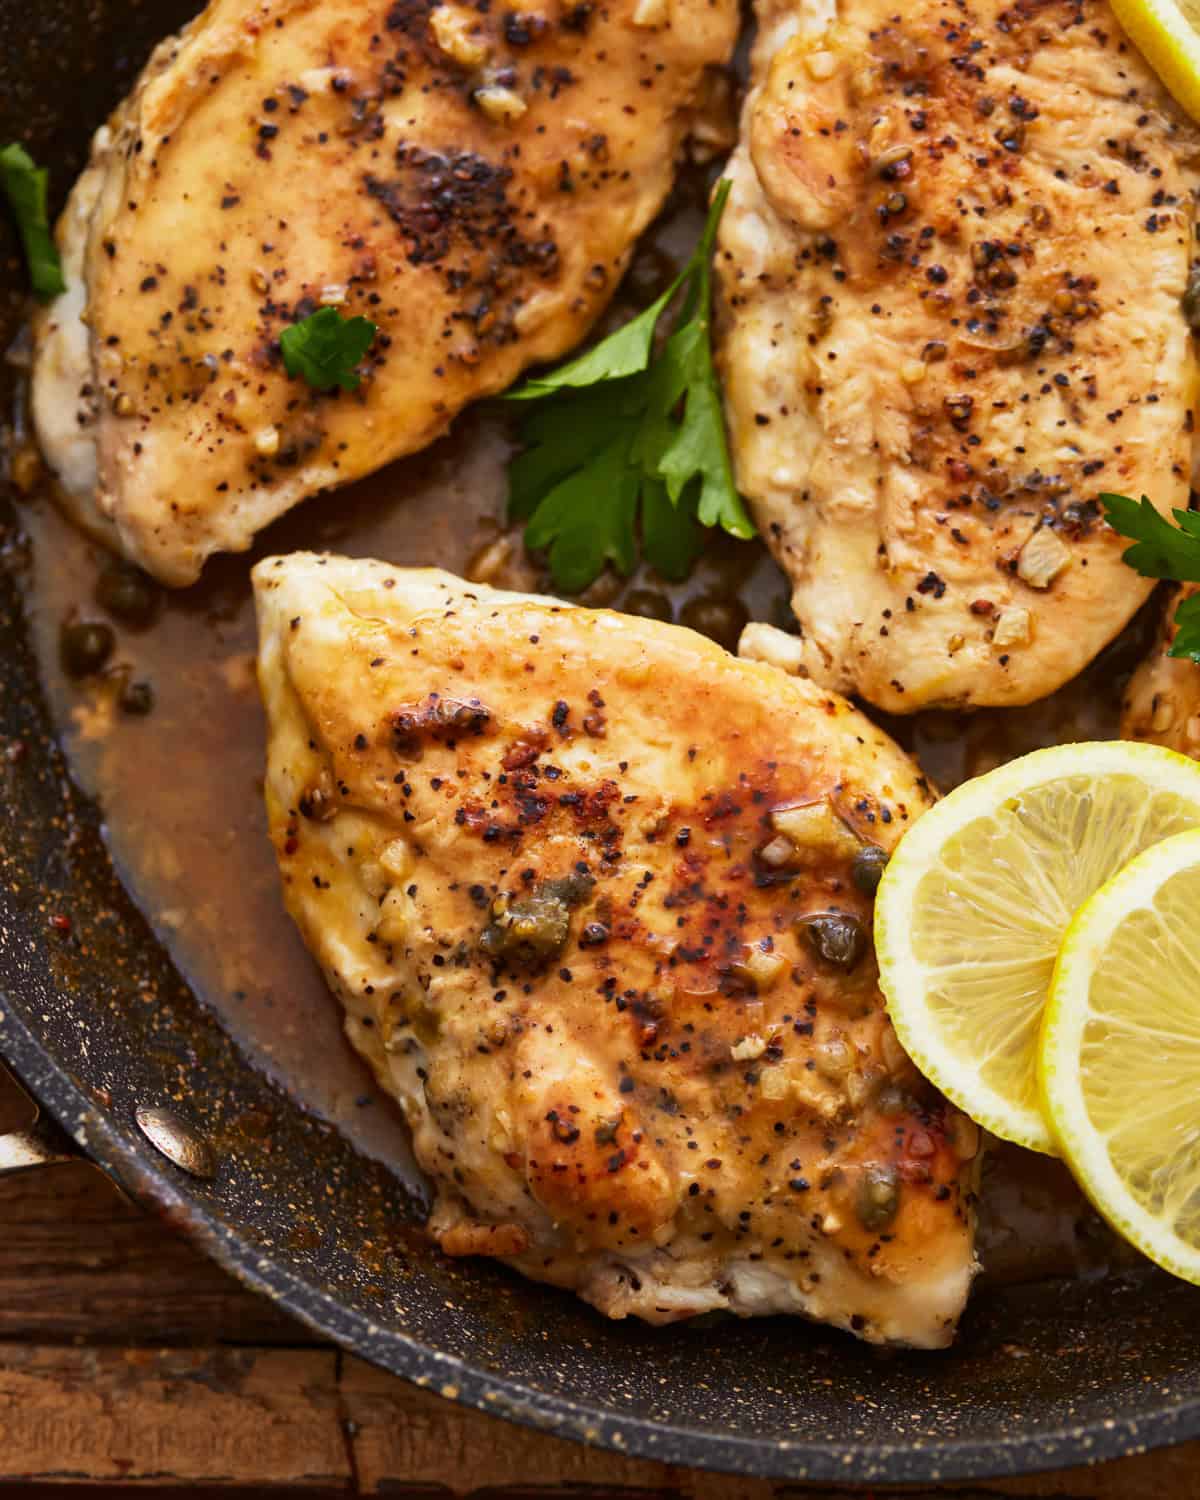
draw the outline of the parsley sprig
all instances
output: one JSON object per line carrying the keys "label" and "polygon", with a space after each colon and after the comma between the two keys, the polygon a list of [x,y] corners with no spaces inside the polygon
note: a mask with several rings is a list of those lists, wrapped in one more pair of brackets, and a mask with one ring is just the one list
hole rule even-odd
{"label": "parsley sprig", "polygon": [[365,355],[377,332],[377,326],[365,317],[343,318],[333,306],[325,306],[304,319],[284,329],[280,336],[280,345],[285,368],[289,377],[302,376],[309,385],[320,391],[327,391],[339,386],[346,391],[356,390],[362,380],[355,368]]}
{"label": "parsley sprig", "polygon": [[[731,183],[724,179],[716,190],[702,239],[682,271],[654,303],[588,352],[510,392],[509,400],[531,403],[519,426],[524,449],[509,466],[509,515],[526,523],[525,540],[530,549],[546,549],[552,578],[563,591],[577,592],[591,583],[609,561],[625,576],[637,566],[639,533],[642,554],[666,579],[685,577],[703,544],[703,528],[719,527],[741,539],[756,534],[734,483],[711,350],[710,325],[712,251]],[[683,295],[669,335],[655,354],[658,322],[682,290]]]}
{"label": "parsley sprig", "polygon": [[[1139,503],[1123,495],[1108,493],[1099,495],[1109,526],[1135,543],[1122,554],[1123,560],[1143,576],[1185,582],[1200,582],[1200,512],[1174,509],[1174,526],[1143,496]],[[1200,593],[1185,599],[1178,605],[1174,618],[1176,634],[1167,654],[1200,663]]]}
{"label": "parsley sprig", "polygon": [[33,291],[40,301],[46,302],[63,292],[65,284],[59,257],[50,229],[47,208],[48,171],[37,167],[27,151],[14,142],[0,149],[0,185],[13,213],[24,249]]}

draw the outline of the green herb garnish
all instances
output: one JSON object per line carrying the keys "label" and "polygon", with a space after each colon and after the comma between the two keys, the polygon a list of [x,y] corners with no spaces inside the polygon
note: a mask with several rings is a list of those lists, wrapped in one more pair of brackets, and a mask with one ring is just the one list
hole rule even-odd
{"label": "green herb garnish", "polygon": [[[652,305],[585,354],[509,393],[510,400],[535,403],[521,421],[522,451],[509,467],[509,515],[527,522],[525,540],[530,549],[546,549],[555,585],[570,593],[582,590],[611,561],[623,575],[631,573],[637,563],[639,524],[641,551],[654,568],[668,580],[685,577],[703,544],[702,527],[719,527],[739,538],[756,535],[734,483],[710,342],[711,255],[730,185],[726,179],[717,188],[702,239],[680,274]],[[658,321],[682,289],[683,296],[668,338],[654,355]]]}
{"label": "green herb garnish", "polygon": [[356,390],[362,380],[355,368],[366,353],[377,332],[377,326],[365,317],[343,319],[334,307],[327,306],[285,329],[280,336],[280,346],[286,371],[290,377],[300,376],[316,390],[327,391],[339,386],[346,391]]}
{"label": "green herb garnish", "polygon": [[40,301],[46,302],[65,291],[65,282],[58,253],[51,234],[47,210],[48,170],[39,169],[23,147],[14,143],[0,149],[0,184],[13,212],[24,249],[33,291]]}
{"label": "green herb garnish", "polygon": [[[1143,496],[1140,503],[1122,495],[1108,493],[1099,495],[1109,525],[1121,535],[1133,540],[1134,544],[1123,553],[1123,560],[1143,576],[1185,582],[1200,582],[1200,512],[1175,509],[1172,513],[1177,524],[1173,525]],[[1173,618],[1177,632],[1168,653],[1171,657],[1184,658],[1200,663],[1200,595],[1193,595],[1180,603]]]}

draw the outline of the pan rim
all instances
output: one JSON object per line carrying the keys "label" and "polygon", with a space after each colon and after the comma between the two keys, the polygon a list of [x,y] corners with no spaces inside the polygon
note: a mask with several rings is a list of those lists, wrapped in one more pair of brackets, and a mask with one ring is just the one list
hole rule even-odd
{"label": "pan rim", "polygon": [[986,1439],[942,1437],[908,1443],[784,1440],[719,1433],[634,1416],[527,1387],[436,1349],[401,1330],[383,1328],[274,1258],[267,1258],[218,1218],[172,1169],[148,1161],[92,1103],[14,1009],[7,993],[0,992],[0,1052],[42,1107],[62,1125],[91,1160],[113,1175],[138,1202],[167,1214],[193,1244],[252,1291],[264,1295],[315,1332],[398,1377],[471,1409],[581,1444],[663,1463],[764,1479],[846,1484],[905,1484],[1006,1478],[1104,1462],[1200,1437],[1200,1394],[1159,1403],[1134,1415],[1115,1415],[1036,1433],[1007,1433]]}
{"label": "pan rim", "polygon": [[[374,1323],[368,1314],[345,1303],[276,1250],[269,1255],[229,1225],[175,1169],[138,1146],[128,1122],[99,1111],[56,1052],[25,1019],[24,1004],[0,986],[0,1052],[47,1111],[63,1125],[93,1161],[116,1178],[144,1206],[160,1212],[202,1252],[252,1291],[266,1296],[315,1333],[395,1375],[465,1407],[574,1442],[631,1457],[749,1477],[821,1484],[923,1484],[1011,1478],[1081,1464],[1091,1465],[1200,1437],[1200,1388],[1173,1399],[1161,1382],[1138,1392],[1139,1408],[1030,1433],[1012,1429],[987,1436],[937,1436],[905,1442],[807,1438],[793,1440],[706,1430],[702,1425],[625,1414],[605,1405],[531,1387],[462,1356],[443,1353],[425,1339]],[[17,930],[21,924],[17,910],[0,898],[0,925],[11,917]]]}

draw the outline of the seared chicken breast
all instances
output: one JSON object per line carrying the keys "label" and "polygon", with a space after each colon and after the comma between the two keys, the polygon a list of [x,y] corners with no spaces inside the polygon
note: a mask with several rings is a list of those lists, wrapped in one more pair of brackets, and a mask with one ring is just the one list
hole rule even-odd
{"label": "seared chicken breast", "polygon": [[[39,318],[33,407],[44,450],[77,515],[166,583],[189,584],[212,551],[244,549],[259,528],[314,491],[342,484],[432,441],[468,401],[506,388],[529,363],[556,358],[579,340],[609,299],[638,236],[661,205],[710,66],[727,60],[736,33],[736,0],[536,0],[528,7],[430,0],[214,0],[183,33],[160,47],[131,95],[96,137],[91,163],[75,190],[58,230],[70,290]],[[379,325],[355,393],[320,393],[286,376],[279,352],[280,331],[326,304]]]}
{"label": "seared chicken breast", "polygon": [[1200,668],[1188,658],[1171,658],[1167,653],[1175,636],[1174,615],[1180,601],[1195,594],[1200,585],[1186,584],[1169,591],[1157,640],[1150,653],[1131,678],[1122,706],[1121,736],[1128,739],[1152,741],[1200,760]]}
{"label": "seared chicken breast", "polygon": [[711,1310],[803,1313],[876,1341],[936,1348],[950,1341],[973,1274],[970,1179],[978,1132],[925,1085],[900,1048],[884,1012],[869,940],[873,883],[892,844],[929,799],[914,763],[839,696],[735,657],[685,629],[466,584],[441,572],[297,554],[255,568],[261,644],[259,674],[269,722],[268,813],[288,907],[346,1010],[348,1034],[401,1103],[438,1196],[430,1227],[446,1253],[495,1255],[531,1277],[575,1290],[607,1315],[661,1322]]}
{"label": "seared chicken breast", "polygon": [[1046,695],[1073,676],[1129,619],[1151,587],[1119,561],[1125,544],[1097,516],[1098,490],[1150,495],[1161,508],[1186,505],[1197,364],[1182,306],[1191,254],[1197,139],[1100,0],[939,0],[899,9],[880,0],[759,0],[760,25],[718,260],[723,296],[723,366],[737,475],[764,534],[791,579],[805,669],[818,681],[899,713],[934,705],[1017,705]]}

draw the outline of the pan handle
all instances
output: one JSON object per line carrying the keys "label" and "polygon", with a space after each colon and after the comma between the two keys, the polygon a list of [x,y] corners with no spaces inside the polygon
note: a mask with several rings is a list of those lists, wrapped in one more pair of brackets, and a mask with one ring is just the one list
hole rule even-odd
{"label": "pan handle", "polygon": [[[82,1161],[104,1172],[75,1142],[65,1130],[40,1112],[38,1105],[14,1075],[0,1061],[0,1094],[9,1093],[24,1105],[25,1122],[8,1132],[0,1131],[0,1180],[18,1173],[58,1164]],[[132,1116],[141,1133],[162,1156],[180,1170],[198,1179],[211,1180],[218,1175],[218,1160],[213,1148],[200,1132],[172,1110],[160,1107],[137,1107]],[[124,1193],[124,1187],[110,1171],[103,1173],[117,1190]]]}
{"label": "pan handle", "polygon": [[82,1159],[82,1154],[64,1131],[38,1111],[37,1107],[8,1071],[0,1064],[0,1085],[26,1102],[33,1117],[31,1123],[7,1133],[0,1133],[0,1179],[29,1170]]}
{"label": "pan handle", "polygon": [[32,1169],[79,1160],[80,1154],[58,1129],[40,1118],[32,1127],[0,1136],[0,1179]]}

